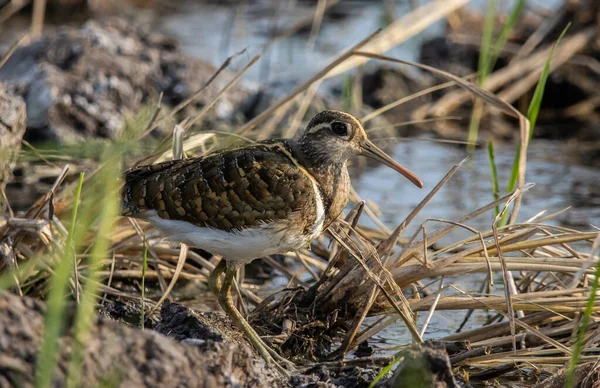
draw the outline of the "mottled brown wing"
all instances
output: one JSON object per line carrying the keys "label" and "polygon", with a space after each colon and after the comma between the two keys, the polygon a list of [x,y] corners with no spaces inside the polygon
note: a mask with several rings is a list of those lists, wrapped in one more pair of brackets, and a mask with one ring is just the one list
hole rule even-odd
{"label": "mottled brown wing", "polygon": [[224,230],[243,229],[271,221],[285,219],[295,212],[300,211],[307,222],[306,227],[310,227],[316,218],[314,202],[314,188],[311,179],[295,165],[290,156],[290,151],[284,143],[273,143],[223,151],[206,157],[166,162],[154,165],[135,168],[125,173],[125,184],[122,191],[123,214],[132,216],[154,208],[163,219],[184,220],[199,226],[206,226]]}

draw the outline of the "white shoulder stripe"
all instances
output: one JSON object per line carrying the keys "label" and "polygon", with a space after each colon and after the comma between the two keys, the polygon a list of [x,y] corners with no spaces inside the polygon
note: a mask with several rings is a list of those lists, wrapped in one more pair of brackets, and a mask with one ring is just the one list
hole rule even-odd
{"label": "white shoulder stripe", "polygon": [[316,217],[315,222],[311,231],[310,240],[317,238],[321,234],[323,227],[325,219],[325,210],[323,198],[319,186],[313,176],[309,176],[312,182],[315,194],[314,198],[316,207]]}
{"label": "white shoulder stripe", "polygon": [[323,226],[325,219],[325,211],[324,202],[319,185],[315,178],[302,166],[298,162],[288,150],[284,146],[280,146],[279,150],[287,155],[289,159],[293,162],[295,166],[305,174],[310,180],[312,184],[315,195],[314,195],[316,211],[316,215],[315,222],[313,225],[309,239],[311,240],[317,238],[321,234]]}

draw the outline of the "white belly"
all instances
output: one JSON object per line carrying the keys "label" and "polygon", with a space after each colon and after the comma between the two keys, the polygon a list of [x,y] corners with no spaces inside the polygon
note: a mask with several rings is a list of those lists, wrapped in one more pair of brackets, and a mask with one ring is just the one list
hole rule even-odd
{"label": "white belly", "polygon": [[282,254],[305,247],[310,240],[317,237],[321,233],[322,221],[319,230],[314,230],[311,236],[302,236],[302,230],[294,230],[288,227],[288,221],[280,221],[263,225],[255,228],[232,232],[227,232],[212,228],[199,227],[185,221],[167,220],[158,216],[155,210],[149,210],[137,216],[146,220],[163,233],[169,240],[184,243],[190,246],[203,249],[213,254],[222,256],[231,261],[246,263],[258,258],[274,254]]}

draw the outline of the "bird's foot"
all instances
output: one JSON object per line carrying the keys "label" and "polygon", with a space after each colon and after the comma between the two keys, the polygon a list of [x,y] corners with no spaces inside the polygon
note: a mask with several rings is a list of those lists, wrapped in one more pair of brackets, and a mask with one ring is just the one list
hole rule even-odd
{"label": "bird's foot", "polygon": [[281,373],[288,378],[297,372],[295,364],[281,356],[274,350],[268,345],[255,333],[255,337],[251,335],[250,338],[252,343],[257,351],[267,363],[272,365]]}
{"label": "bird's foot", "polygon": [[266,344],[264,345],[269,355],[273,358],[273,362],[279,366],[280,367],[285,367],[286,370],[293,373],[297,371],[296,369],[296,365],[291,361],[281,356],[274,350],[269,346]]}

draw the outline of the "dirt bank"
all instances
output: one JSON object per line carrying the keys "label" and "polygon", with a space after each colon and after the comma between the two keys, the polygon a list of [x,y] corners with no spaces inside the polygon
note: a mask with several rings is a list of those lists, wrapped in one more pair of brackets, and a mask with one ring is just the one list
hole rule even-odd
{"label": "dirt bank", "polygon": [[[285,386],[287,382],[255,355],[246,343],[240,342],[240,335],[231,329],[229,322],[219,314],[209,313],[200,315],[192,314],[179,305],[167,306],[162,311],[162,317],[156,325],[156,330],[138,330],[103,316],[99,317],[91,331],[84,355],[83,386],[94,386],[105,381],[117,386],[204,387],[238,386],[243,387],[262,387]],[[0,386],[33,386],[36,360],[41,343],[44,325],[44,304],[36,300],[20,297],[3,292],[0,297]],[[72,341],[66,336],[59,339],[61,352],[54,380],[55,386],[64,386]]]}

